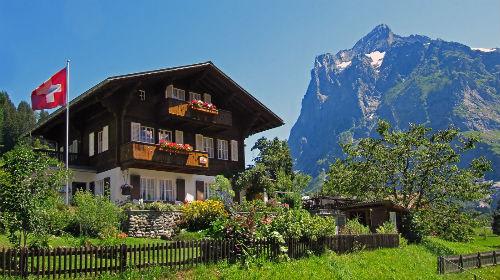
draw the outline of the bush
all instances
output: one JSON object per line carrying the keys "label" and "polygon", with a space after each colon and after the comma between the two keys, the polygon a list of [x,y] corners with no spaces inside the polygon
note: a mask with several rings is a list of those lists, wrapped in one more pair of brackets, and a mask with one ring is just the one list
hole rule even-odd
{"label": "bush", "polygon": [[395,234],[397,233],[397,229],[395,224],[389,221],[386,221],[380,226],[376,229],[376,232],[380,234]]}
{"label": "bush", "polygon": [[211,223],[216,220],[223,217],[227,217],[228,214],[224,208],[224,204],[220,201],[214,200],[207,200],[203,201],[194,201],[190,203],[184,204],[182,208],[183,216],[183,220],[181,226],[186,228],[190,231],[195,231],[204,230],[209,228]]}
{"label": "bush", "polygon": [[105,238],[117,232],[121,222],[124,217],[121,209],[108,199],[102,196],[95,196],[88,192],[79,192],[74,195],[75,213],[75,221],[79,228],[80,234],[88,236]]}
{"label": "bush", "polygon": [[335,235],[335,223],[333,219],[329,217],[324,217],[311,215],[308,211],[301,209],[291,209],[286,211],[272,220],[270,231],[275,231],[288,238],[293,238],[297,239],[306,238],[315,240],[320,237],[330,236]]}
{"label": "bush", "polygon": [[355,235],[366,234],[370,234],[371,232],[368,226],[366,226],[362,224],[356,219],[352,219],[347,221],[347,222],[344,226],[340,231],[341,234],[348,234]]}
{"label": "bush", "polygon": [[168,211],[175,211],[179,210],[179,207],[175,205],[161,202],[156,202],[148,203],[144,204],[144,209],[146,210],[163,211],[167,212]]}

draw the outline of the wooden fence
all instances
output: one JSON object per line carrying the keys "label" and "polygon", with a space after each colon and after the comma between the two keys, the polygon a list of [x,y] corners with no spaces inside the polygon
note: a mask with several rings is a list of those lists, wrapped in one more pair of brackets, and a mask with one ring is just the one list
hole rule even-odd
{"label": "wooden fence", "polygon": [[96,276],[102,273],[118,273],[130,269],[142,269],[152,266],[163,266],[172,269],[180,269],[187,268],[202,264],[208,264],[222,261],[235,262],[241,258],[243,249],[252,250],[252,254],[265,256],[271,259],[276,258],[279,253],[279,247],[283,245],[288,246],[288,257],[293,258],[299,258],[313,253],[318,255],[327,249],[341,253],[357,249],[370,249],[382,247],[399,247],[399,237],[395,234],[354,235],[341,235],[314,240],[286,240],[286,244],[280,244],[274,240],[261,239],[252,241],[246,244],[238,244],[232,239],[215,240],[179,241],[154,244],[126,246],[89,247],[42,249],[1,249],[0,254],[0,276],[26,276],[61,278],[74,278],[82,276]]}
{"label": "wooden fence", "polygon": [[498,251],[482,252],[472,254],[464,255],[442,256],[438,256],[438,273],[442,274],[452,272],[461,272],[467,269],[475,268],[479,268],[489,266],[497,265],[500,261],[500,251],[496,250]]}

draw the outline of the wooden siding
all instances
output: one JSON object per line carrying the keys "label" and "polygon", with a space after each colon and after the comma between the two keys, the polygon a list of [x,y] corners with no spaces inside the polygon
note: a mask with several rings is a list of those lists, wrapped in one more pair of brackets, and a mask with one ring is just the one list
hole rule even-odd
{"label": "wooden siding", "polygon": [[206,126],[213,125],[228,126],[228,127],[232,126],[232,112],[220,109],[219,109],[217,114],[209,113],[196,110],[191,108],[191,106],[188,102],[171,98],[168,98],[166,101],[161,103],[162,104],[159,109],[160,117],[164,118],[173,117],[171,116],[179,117],[194,121],[205,123]]}

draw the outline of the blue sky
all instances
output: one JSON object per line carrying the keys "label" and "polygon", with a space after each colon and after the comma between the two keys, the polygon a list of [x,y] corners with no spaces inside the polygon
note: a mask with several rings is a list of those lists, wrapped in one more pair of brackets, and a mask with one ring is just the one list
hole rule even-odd
{"label": "blue sky", "polygon": [[[210,60],[285,120],[285,126],[252,137],[247,140],[247,148],[251,147],[256,138],[262,136],[286,138],[300,111],[300,103],[309,81],[315,55],[349,48],[377,24],[386,23],[397,35],[422,34],[434,38],[460,42],[473,47],[500,47],[500,1],[475,0],[471,1],[418,0],[372,1],[347,0],[341,1],[233,1],[105,1],[101,0],[75,1],[0,1],[0,90],[6,90],[14,101],[29,100],[29,94],[38,85],[63,66],[67,58],[71,58],[71,99],[108,76],[193,63]],[[247,151],[247,163],[254,155]]]}

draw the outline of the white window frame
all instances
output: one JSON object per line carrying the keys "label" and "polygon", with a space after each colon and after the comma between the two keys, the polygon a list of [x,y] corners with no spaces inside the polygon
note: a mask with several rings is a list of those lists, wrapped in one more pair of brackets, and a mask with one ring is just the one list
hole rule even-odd
{"label": "white window frame", "polygon": [[228,141],[226,140],[221,139],[217,139],[217,147],[218,159],[224,160],[228,160]]}
{"label": "white window frame", "polygon": [[184,90],[177,88],[174,87],[172,93],[172,98],[175,99],[185,101],[185,90]]}
{"label": "white window frame", "polygon": [[155,201],[156,199],[156,182],[155,178],[147,177],[142,177],[141,175],[140,182],[140,196],[143,200],[144,201]]}
{"label": "white window frame", "polygon": [[95,181],[95,185],[94,188],[95,195],[99,195],[103,196],[104,194],[104,179],[99,180]]}
{"label": "white window frame", "polygon": [[193,92],[189,92],[189,101],[196,100],[202,100],[202,97],[200,93]]}
{"label": "white window frame", "polygon": [[171,130],[159,129],[158,130],[158,142],[159,144],[161,140],[164,139],[168,142],[173,142],[173,134]]}
{"label": "white window frame", "polygon": [[172,202],[175,201],[175,191],[174,187],[173,180],[169,179],[160,179],[158,184],[159,190],[159,200]]}
{"label": "white window frame", "polygon": [[179,130],[175,130],[175,143],[180,144],[184,144],[184,136],[183,131]]}
{"label": "white window frame", "polygon": [[139,142],[153,144],[155,143],[155,130],[153,127],[149,127],[141,125],[140,128],[140,133]]}
{"label": "white window frame", "polygon": [[139,97],[141,101],[145,101],[146,99],[146,91],[144,90],[138,90],[139,94]]}
{"label": "white window frame", "polygon": [[98,134],[97,138],[97,142],[98,146],[97,151],[98,154],[103,152],[103,131],[99,131]]}
{"label": "white window frame", "polygon": [[94,140],[95,135],[94,137],[94,132],[90,132],[92,133],[89,133],[89,156],[93,156],[94,154],[94,141],[95,139]]}
{"label": "white window frame", "polygon": [[203,137],[203,151],[207,152],[208,154],[208,158],[214,158],[214,143],[213,138],[207,137]]}
{"label": "white window frame", "polygon": [[234,161],[238,161],[238,141],[235,140],[231,140],[231,160]]}

